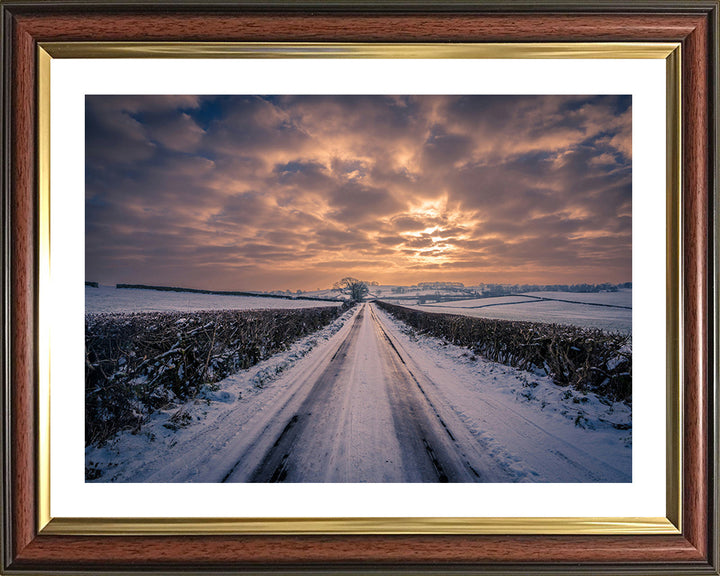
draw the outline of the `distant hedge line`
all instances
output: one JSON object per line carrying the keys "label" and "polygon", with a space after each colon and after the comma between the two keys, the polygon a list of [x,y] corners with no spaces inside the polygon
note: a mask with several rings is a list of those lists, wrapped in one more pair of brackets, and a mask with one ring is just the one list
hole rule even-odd
{"label": "distant hedge line", "polygon": [[243,296],[280,299],[289,300],[304,300],[328,302],[343,302],[338,298],[326,298],[310,296],[306,296],[301,294],[289,295],[240,291],[223,291],[187,288],[167,286],[158,286],[138,284],[125,284],[121,283],[116,285],[116,289],[134,289],[151,290],[167,292],[174,292],[203,294],[227,296]]}
{"label": "distant hedge line", "polygon": [[284,310],[145,313],[124,315],[120,314],[86,315],[86,380],[85,409],[86,417],[85,438],[87,444],[100,444],[122,429],[138,429],[149,413],[170,403],[185,401],[197,394],[206,384],[216,382],[240,370],[251,366],[286,348],[295,340],[327,325],[351,306],[345,306]]}
{"label": "distant hedge line", "polygon": [[632,387],[632,354],[630,348],[630,336],[564,325],[488,319],[449,314],[430,313],[377,301],[378,306],[423,333],[443,338],[454,344],[471,348],[475,353],[488,359],[525,370],[543,369],[559,385],[572,387],[583,392],[591,391],[615,400],[631,401]]}

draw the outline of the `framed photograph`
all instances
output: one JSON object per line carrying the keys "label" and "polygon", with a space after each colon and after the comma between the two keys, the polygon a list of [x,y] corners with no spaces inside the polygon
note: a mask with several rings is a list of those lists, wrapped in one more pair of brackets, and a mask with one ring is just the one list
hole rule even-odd
{"label": "framed photograph", "polygon": [[719,573],[717,490],[717,2],[497,3],[77,2],[3,1],[3,219],[3,573],[127,572],[200,573],[306,572]]}

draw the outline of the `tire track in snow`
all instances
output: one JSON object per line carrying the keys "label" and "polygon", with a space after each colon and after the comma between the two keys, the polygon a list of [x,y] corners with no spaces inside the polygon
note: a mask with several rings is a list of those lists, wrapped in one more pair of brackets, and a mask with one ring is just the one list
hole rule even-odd
{"label": "tire track in snow", "polygon": [[305,429],[317,406],[322,406],[330,401],[329,395],[341,368],[347,357],[350,347],[356,340],[364,318],[364,310],[361,310],[356,317],[350,332],[333,356],[329,364],[313,385],[312,389],[298,411],[291,419],[250,479],[251,482],[282,482],[288,477],[288,461]]}
{"label": "tire track in snow", "polygon": [[414,373],[409,367],[381,324],[372,307],[370,307],[374,327],[382,341],[387,343],[383,350],[387,357],[384,361],[393,368],[391,405],[395,422],[395,426],[401,441],[401,446],[407,450],[413,449],[417,452],[424,449],[432,465],[438,482],[482,481],[480,475],[469,463],[456,453],[456,439],[435,407],[430,401]]}
{"label": "tire track in snow", "polygon": [[[432,435],[440,448],[438,452],[444,460],[451,463],[447,466],[452,472],[451,482],[491,482],[508,481],[512,479],[513,473],[485,453],[472,433],[467,427],[440,398],[435,392],[436,384],[414,365],[411,358],[385,328],[372,306],[371,312],[376,328],[388,344],[396,360],[401,363],[415,393],[413,412],[425,415],[425,428],[433,430]],[[434,459],[435,451],[428,446],[428,452]]]}
{"label": "tire track in snow", "polygon": [[[339,347],[333,355],[328,365],[316,380],[310,392],[302,404],[297,413],[292,416],[263,460],[248,481],[255,482],[274,482],[283,481],[287,475],[286,467],[289,456],[293,449],[298,438],[307,425],[307,419],[311,416],[314,405],[328,401],[329,388],[338,373],[338,364],[342,364],[352,343],[353,343],[362,324],[364,312],[362,309],[357,315],[349,332]],[[243,460],[240,460],[226,475],[221,482],[225,482],[232,477]]]}

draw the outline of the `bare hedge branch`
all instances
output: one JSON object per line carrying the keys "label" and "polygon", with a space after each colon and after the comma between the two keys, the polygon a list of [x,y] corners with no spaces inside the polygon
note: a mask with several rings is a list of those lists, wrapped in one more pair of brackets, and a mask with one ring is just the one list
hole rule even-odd
{"label": "bare hedge branch", "polygon": [[630,402],[632,394],[632,355],[629,336],[616,333],[608,333],[598,329],[587,329],[571,326],[520,321],[497,320],[449,314],[431,313],[377,301],[377,305],[409,325],[423,333],[442,338],[456,345],[468,347],[475,353],[493,361],[530,371],[541,370],[552,377],[555,383],[561,386],[570,386],[582,392],[591,391],[614,400]]}
{"label": "bare hedge branch", "polygon": [[199,393],[204,386],[217,382],[242,369],[247,368],[288,347],[296,340],[327,325],[348,309],[349,305],[344,306],[285,310],[182,312],[86,315],[85,439],[87,444],[101,444],[120,430],[129,429],[137,431],[150,413],[165,406],[186,401]]}

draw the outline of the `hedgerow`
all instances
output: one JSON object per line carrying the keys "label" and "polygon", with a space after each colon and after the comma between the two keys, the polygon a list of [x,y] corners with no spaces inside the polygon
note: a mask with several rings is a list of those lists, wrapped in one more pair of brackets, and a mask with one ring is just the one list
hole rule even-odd
{"label": "hedgerow", "polygon": [[520,321],[499,320],[448,314],[430,313],[377,301],[377,305],[420,332],[442,338],[454,344],[472,349],[475,353],[493,361],[530,371],[541,370],[552,377],[555,383],[562,386],[570,386],[582,392],[591,391],[614,400],[631,401],[632,389],[632,355],[630,347],[630,336],[616,333],[609,333],[596,329],[588,329],[571,326]]}
{"label": "hedgerow", "polygon": [[197,395],[203,388],[285,349],[295,340],[325,326],[341,315],[350,305],[343,306],[285,310],[182,312],[86,315],[86,349],[85,438],[87,444],[101,444],[120,430],[129,429],[137,431],[150,413],[169,404],[181,403]]}

